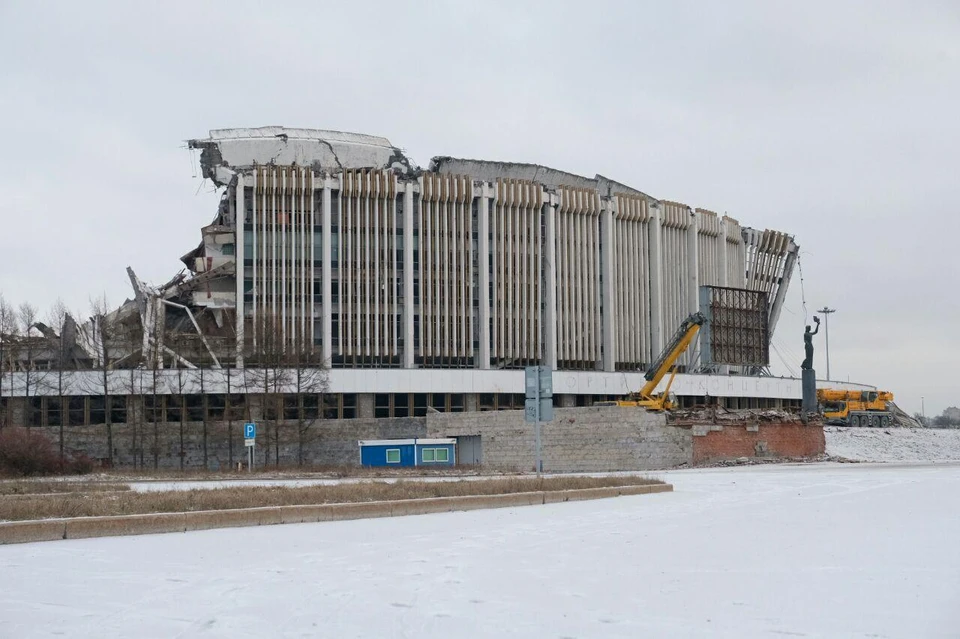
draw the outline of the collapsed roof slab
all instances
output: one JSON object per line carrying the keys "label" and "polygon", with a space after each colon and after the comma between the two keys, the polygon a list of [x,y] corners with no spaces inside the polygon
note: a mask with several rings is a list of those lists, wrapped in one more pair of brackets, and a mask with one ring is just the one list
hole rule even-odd
{"label": "collapsed roof slab", "polygon": [[212,180],[221,187],[230,183],[238,170],[247,170],[259,165],[293,165],[310,168],[318,172],[365,168],[392,169],[404,175],[416,174],[420,169],[386,138],[371,135],[322,130],[270,126],[257,128],[215,129],[210,131],[208,138],[188,140],[188,147],[201,150],[200,162],[204,177]]}
{"label": "collapsed roof slab", "polygon": [[595,190],[603,197],[610,197],[617,193],[626,193],[646,198],[651,201],[655,199],[638,190],[621,183],[599,175],[592,178],[537,164],[466,159],[446,156],[438,156],[431,159],[430,170],[442,174],[456,174],[469,175],[476,179],[493,182],[500,178],[523,180],[541,184],[550,190],[562,186]]}

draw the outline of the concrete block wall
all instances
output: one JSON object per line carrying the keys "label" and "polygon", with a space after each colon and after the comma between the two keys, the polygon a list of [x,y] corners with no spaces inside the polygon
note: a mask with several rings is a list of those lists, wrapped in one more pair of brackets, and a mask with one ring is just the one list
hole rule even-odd
{"label": "concrete block wall", "polygon": [[[746,457],[811,457],[824,453],[825,443],[822,426],[783,419],[759,421],[748,414],[729,423],[711,423],[706,419],[668,425],[665,415],[637,409],[614,407],[556,408],[554,421],[541,424],[541,451],[545,472],[642,471]],[[297,466],[301,448],[306,466],[358,465],[359,461],[358,439],[371,439],[480,436],[483,466],[492,470],[531,471],[535,465],[534,425],[524,421],[524,411],[499,411],[495,412],[430,413],[425,417],[378,419],[317,420],[301,429],[296,422],[258,423],[256,465]],[[203,422],[184,422],[182,453],[179,423],[132,423],[112,426],[115,466],[153,468],[155,453],[161,468],[180,468],[181,453],[185,469],[203,469],[205,439],[208,470],[226,469],[247,458],[241,433],[242,421],[232,423],[208,422],[205,434]],[[83,453],[95,459],[109,458],[106,425],[64,428],[64,447],[67,454]],[[59,427],[38,427],[57,447],[59,443]]]}
{"label": "concrete block wall", "polygon": [[[663,415],[635,409],[611,407],[556,408],[554,421],[541,424],[541,447],[544,472],[557,472],[643,470],[661,469],[690,462],[692,455],[692,437],[689,429],[668,426]],[[494,412],[446,414],[429,414],[426,419],[428,437],[448,437],[480,435],[484,468],[528,471],[535,469],[535,444],[534,425],[524,421],[524,411],[500,411]]]}
{"label": "concrete block wall", "polygon": [[[278,455],[280,466],[297,466],[302,444],[304,465],[321,466],[355,465],[359,463],[358,440],[421,437],[426,437],[425,417],[412,418],[320,420],[303,424],[302,431],[297,422],[259,423],[256,451],[256,466],[275,465]],[[160,468],[180,468],[180,423],[139,423],[112,425],[115,466],[153,468],[155,453]],[[207,468],[213,470],[226,469],[240,461],[246,462],[247,456],[242,434],[242,422],[208,422],[205,436],[203,422],[185,422],[183,428],[183,457],[185,469],[204,469],[204,438],[207,451]],[[65,427],[63,431],[65,452],[69,455],[82,453],[96,460],[109,458],[107,430],[105,425],[79,427]],[[36,427],[59,447],[59,427]]]}

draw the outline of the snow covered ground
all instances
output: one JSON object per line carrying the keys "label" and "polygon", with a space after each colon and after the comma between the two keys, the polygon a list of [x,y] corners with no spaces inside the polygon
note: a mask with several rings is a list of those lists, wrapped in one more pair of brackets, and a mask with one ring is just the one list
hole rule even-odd
{"label": "snow covered ground", "polygon": [[824,428],[826,443],[826,452],[830,455],[863,461],[883,461],[896,462],[919,461],[960,461],[960,429],[854,428],[829,426]]}
{"label": "snow covered ground", "polygon": [[673,493],[521,508],[368,520],[204,531],[195,533],[53,542],[0,547],[0,636],[139,637],[780,637],[957,637],[960,633],[960,523],[955,506],[960,487],[960,465],[819,464],[758,466],[664,472],[660,475],[676,485]]}

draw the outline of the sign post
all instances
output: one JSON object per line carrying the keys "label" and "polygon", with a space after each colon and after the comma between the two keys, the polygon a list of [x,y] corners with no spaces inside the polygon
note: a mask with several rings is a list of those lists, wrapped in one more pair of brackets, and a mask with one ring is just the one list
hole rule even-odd
{"label": "sign post", "polygon": [[552,369],[547,366],[531,366],[525,368],[525,387],[526,391],[525,410],[525,421],[535,423],[535,444],[536,458],[535,467],[538,477],[542,471],[540,423],[553,421]]}
{"label": "sign post", "polygon": [[256,432],[256,423],[244,423],[244,439],[248,454],[248,472],[252,473],[255,456]]}

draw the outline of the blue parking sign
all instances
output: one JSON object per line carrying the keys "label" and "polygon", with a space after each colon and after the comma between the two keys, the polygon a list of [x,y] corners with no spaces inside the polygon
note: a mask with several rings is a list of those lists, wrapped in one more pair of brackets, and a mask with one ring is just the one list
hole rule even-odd
{"label": "blue parking sign", "polygon": [[244,439],[254,439],[256,436],[256,423],[244,423]]}

